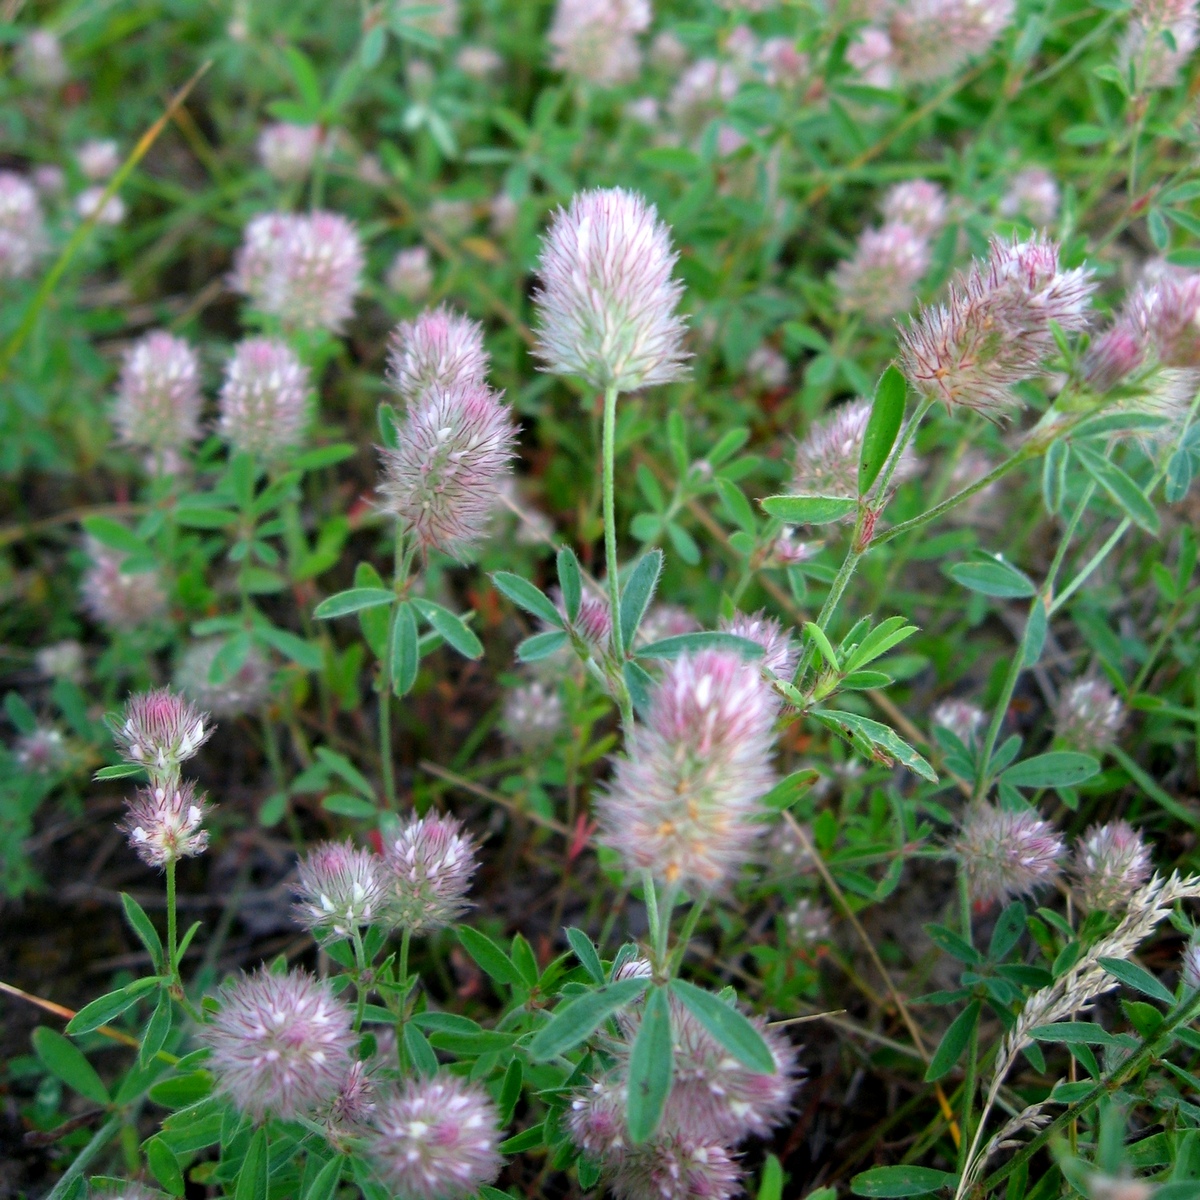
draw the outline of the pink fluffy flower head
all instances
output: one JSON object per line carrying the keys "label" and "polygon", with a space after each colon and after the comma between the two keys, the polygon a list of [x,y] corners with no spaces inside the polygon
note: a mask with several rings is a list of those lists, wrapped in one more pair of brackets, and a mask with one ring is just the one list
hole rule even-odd
{"label": "pink fluffy flower head", "polygon": [[423,818],[411,818],[385,852],[385,881],[389,891],[387,917],[389,924],[418,933],[424,933],[450,925],[468,908],[466,895],[477,866],[475,842],[463,832],[461,824],[456,818],[430,813]]}
{"label": "pink fluffy flower head", "polygon": [[635,727],[630,754],[617,760],[612,781],[598,803],[603,842],[619,853],[628,870],[650,869],[658,879],[700,893],[722,886],[746,860],[761,829],[755,821],[759,800],[775,782],[771,763],[777,702],[761,676],[758,664],[725,651],[710,650],[672,660],[651,693],[648,723]]}
{"label": "pink fluffy flower head", "polygon": [[366,1151],[386,1185],[406,1200],[465,1200],[496,1179],[503,1162],[498,1150],[499,1141],[498,1116],[490,1097],[479,1085],[446,1073],[432,1077],[406,1080],[399,1093],[378,1103]]}
{"label": "pink fluffy flower head", "polygon": [[398,430],[396,448],[382,448],[383,477],[380,488],[384,506],[418,542],[423,549],[436,548],[460,560],[485,536],[489,519],[498,500],[502,483],[510,472],[516,435],[510,407],[484,384],[459,384],[446,387],[432,387],[412,406]]}
{"label": "pink fluffy flower head", "polygon": [[845,54],[846,62],[857,71],[862,83],[868,86],[884,90],[892,89],[896,81],[896,71],[891,40],[885,30],[868,26],[859,32],[847,48]]}
{"label": "pink fluffy flower head", "polygon": [[1124,721],[1124,706],[1109,685],[1101,679],[1088,678],[1075,681],[1061,692],[1055,712],[1055,733],[1073,748],[1083,751],[1097,751],[1113,744]]}
{"label": "pink fluffy flower head", "polygon": [[539,680],[533,680],[528,683],[514,688],[506,695],[503,708],[502,727],[506,738],[516,749],[527,753],[543,751],[553,744],[564,727],[565,717],[563,703],[556,688]]}
{"label": "pink fluffy flower head", "polygon": [[1194,4],[1174,3],[1143,4],[1123,31],[1118,44],[1118,64],[1123,74],[1133,68],[1138,88],[1167,88],[1178,84],[1183,69],[1200,43],[1200,30]]}
{"label": "pink fluffy flower head", "polygon": [[539,267],[541,286],[535,295],[539,318],[537,353],[549,372],[580,376],[593,386],[627,392],[685,377],[684,324],[676,311],[683,287],[671,277],[675,259],[667,226],[658,219],[655,208],[635,193],[617,188],[582,192],[573,197],[568,210],[559,210],[545,237]]}
{"label": "pink fluffy flower head", "polygon": [[148,624],[165,613],[168,606],[168,598],[158,571],[125,572],[124,567],[127,556],[90,538],[87,547],[91,563],[82,582],[84,604],[91,617],[114,630],[132,630]]}
{"label": "pink fluffy flower head", "polygon": [[176,453],[199,435],[199,416],[202,400],[200,391],[199,364],[196,354],[187,341],[162,331],[156,331],[147,335],[126,352],[122,365],[113,412],[120,440],[127,445],[145,448],[159,455]]}
{"label": "pink fluffy flower head", "polygon": [[1170,271],[1148,287],[1139,288],[1127,307],[1135,310],[1135,319],[1143,323],[1157,361],[1165,367],[1187,368],[1200,366],[1200,273]]}
{"label": "pink fluffy flower head", "polygon": [[246,228],[243,244],[237,256],[232,282],[260,311],[278,317],[288,328],[339,331],[353,313],[354,300],[360,289],[364,258],[359,235],[353,223],[337,213],[320,211],[302,215],[271,213],[255,218]]}
{"label": "pink fluffy flower head", "polygon": [[987,261],[978,261],[951,285],[948,304],[925,308],[901,336],[901,366],[919,392],[943,402],[949,411],[967,408],[997,423],[1020,404],[1011,389],[1014,383],[1037,376],[1055,346],[1050,324],[1055,321],[1066,334],[1086,328],[1094,283],[1087,269],[1060,270],[1057,245],[1038,236],[1022,243],[993,239]]}
{"label": "pink fluffy flower head", "polygon": [[443,305],[423,312],[415,320],[401,322],[393,333],[389,345],[389,383],[409,403],[417,402],[433,389],[479,388],[485,385],[489,362],[483,341],[483,329],[479,323]]}
{"label": "pink fluffy flower head", "polygon": [[885,223],[897,223],[906,225],[922,237],[931,238],[941,231],[948,219],[948,204],[945,192],[938,184],[924,179],[915,179],[894,185],[885,193],[880,207]]}
{"label": "pink fluffy flower head", "polygon": [[[793,471],[792,487],[797,494],[852,498],[858,495],[858,464],[871,408],[871,400],[859,399],[839,406],[812,426],[803,440],[797,445]],[[917,459],[909,446],[904,449],[890,482],[897,484],[912,477],[917,469]]]}
{"label": "pink fluffy flower head", "polygon": [[26,33],[18,47],[15,57],[15,65],[21,78],[34,87],[49,89],[58,88],[68,78],[68,69],[60,40],[54,32],[45,28],[35,28]]}
{"label": "pink fluffy flower head", "polygon": [[798,661],[798,649],[789,632],[783,629],[779,621],[761,610],[753,614],[737,613],[731,618],[722,618],[719,623],[720,630],[747,639],[760,645],[764,651],[758,665],[778,677],[790,681],[795,672]]}
{"label": "pink fluffy flower head", "polygon": [[302,442],[308,425],[310,380],[308,369],[285,342],[269,338],[250,338],[238,344],[226,366],[225,379],[219,396],[221,436],[237,451],[248,452],[265,461],[274,461]]}
{"label": "pink fluffy flower head", "polygon": [[717,1141],[706,1141],[675,1135],[657,1137],[625,1154],[616,1165],[609,1184],[617,1200],[727,1200],[743,1191],[741,1173],[730,1151]]}
{"label": "pink fluffy flower head", "polygon": [[381,917],[387,902],[387,888],[382,864],[377,855],[346,842],[323,842],[308,853],[299,865],[295,893],[297,901],[293,909],[296,920],[320,938],[336,937],[349,938],[358,927],[369,925]]}
{"label": "pink fluffy flower head", "polygon": [[76,160],[83,175],[92,182],[103,182],[112,176],[120,166],[121,158],[118,142],[110,139],[92,139],[82,143],[76,152]]}
{"label": "pink fluffy flower head", "polygon": [[433,285],[434,278],[428,249],[422,245],[401,250],[397,253],[386,273],[385,282],[389,289],[413,303],[419,303],[425,299]]}
{"label": "pink fluffy flower head", "polygon": [[1043,167],[1029,167],[1018,172],[1013,178],[999,205],[1000,214],[1009,218],[1021,216],[1035,226],[1042,227],[1050,225],[1057,217],[1061,198],[1060,189],[1053,175]]}
{"label": "pink fluffy flower head", "polygon": [[145,767],[154,779],[177,777],[181,763],[194,756],[214,730],[205,713],[168,687],[130,696],[121,714],[108,720],[119,752],[125,761]]}
{"label": "pink fluffy flower head", "polygon": [[1077,892],[1086,908],[1110,911],[1122,910],[1127,906],[1131,894],[1147,882],[1153,870],[1150,851],[1137,832],[1123,819],[1103,825],[1094,825],[1076,842],[1071,867],[1071,872]]}
{"label": "pink fluffy flower head", "polygon": [[319,126],[279,122],[266,125],[259,135],[257,150],[262,166],[276,179],[283,183],[303,181],[308,175],[321,147],[322,132]]}
{"label": "pink fluffy flower head", "polygon": [[151,786],[139,790],[129,802],[124,820],[121,825],[136,853],[148,865],[162,868],[182,858],[195,856],[203,852],[208,843],[208,835],[201,825],[210,808],[203,795],[198,795],[191,780],[180,782],[176,776],[156,776],[153,772]]}
{"label": "pink fluffy flower head", "polygon": [[183,653],[175,674],[175,685],[193,702],[216,717],[234,717],[258,710],[268,698],[271,680],[271,666],[260,650],[252,645],[242,664],[234,674],[217,682],[212,679],[212,668],[217,656],[227,643],[223,637],[214,637],[194,643]]}
{"label": "pink fluffy flower head", "polygon": [[982,709],[968,701],[956,698],[949,698],[940,702],[933,710],[931,717],[933,725],[949,730],[966,746],[970,746],[985,721],[985,714]]}
{"label": "pink fluffy flower head", "polygon": [[46,240],[40,203],[35,189],[21,176],[9,171],[0,171],[0,280],[24,278],[28,276],[45,249]]}
{"label": "pink fluffy flower head", "polygon": [[915,82],[927,82],[950,76],[969,60],[986,52],[1014,19],[1015,0],[899,0],[891,6],[888,33],[893,49],[892,59],[902,79]]}
{"label": "pink fluffy flower head", "polygon": [[648,0],[559,0],[547,38],[552,50],[552,66],[582,81],[601,86],[608,86],[634,78],[640,69],[641,57],[635,36],[649,28],[652,14]]}
{"label": "pink fluffy flower head", "polygon": [[1064,852],[1063,840],[1051,824],[1032,811],[1006,811],[985,802],[973,806],[964,817],[960,830],[952,846],[967,874],[971,895],[980,903],[987,904],[1029,894],[1054,880],[1060,872],[1060,860]]}
{"label": "pink fluffy flower head", "polygon": [[243,974],[220,990],[221,1010],[197,1034],[212,1051],[209,1065],[216,1079],[217,1090],[228,1097],[237,1109],[260,1121],[269,1116],[286,1120],[311,1115],[334,1101],[352,1065],[352,1050],[356,1042],[351,1011],[334,994],[329,984],[300,970],[278,975],[262,969],[251,976]]}
{"label": "pink fluffy flower head", "polygon": [[839,295],[840,308],[858,312],[874,320],[882,320],[906,311],[911,306],[916,286],[929,267],[930,255],[928,239],[911,226],[901,222],[889,222],[881,227],[866,230],[861,234],[853,255],[839,263],[832,276],[832,282]]}

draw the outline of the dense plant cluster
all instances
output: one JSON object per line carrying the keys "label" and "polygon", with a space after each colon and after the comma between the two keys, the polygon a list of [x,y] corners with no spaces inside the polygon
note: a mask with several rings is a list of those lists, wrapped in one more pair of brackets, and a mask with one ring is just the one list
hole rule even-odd
{"label": "dense plant cluster", "polygon": [[1195,0],[365,0],[360,4],[8,4],[0,15],[0,466],[5,744],[0,747],[0,992],[4,1002],[0,1192],[23,1197],[454,1200],[610,1194],[620,1200],[904,1196],[1174,1200],[1200,1195],[1200,675],[1195,476],[1200,469],[1200,128]]}

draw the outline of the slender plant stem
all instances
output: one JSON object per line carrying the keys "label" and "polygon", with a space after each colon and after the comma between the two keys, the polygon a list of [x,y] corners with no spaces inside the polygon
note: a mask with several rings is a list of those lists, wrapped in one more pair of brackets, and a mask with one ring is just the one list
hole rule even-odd
{"label": "slender plant stem", "polygon": [[176,865],[174,860],[169,860],[166,865],[166,898],[168,933],[168,969],[173,982],[179,978],[179,969],[177,961],[177,926],[176,903]]}
{"label": "slender plant stem", "polygon": [[616,664],[617,675],[613,682],[616,700],[620,711],[623,730],[628,735],[633,729],[632,701],[624,680],[625,647],[619,616],[620,587],[615,512],[615,426],[618,391],[614,384],[606,388],[604,399],[602,442],[603,519],[604,525],[606,572],[609,597],[612,654]]}
{"label": "slender plant stem", "polygon": [[407,1067],[407,1052],[404,1039],[404,1032],[408,1014],[410,991],[408,984],[408,967],[411,938],[411,930],[407,927],[402,930],[401,945],[398,963],[398,975],[402,992],[401,1005],[396,1027],[397,1051],[402,1070]]}
{"label": "slender plant stem", "polygon": [[75,1182],[108,1141],[118,1133],[122,1125],[122,1116],[114,1115],[97,1131],[60,1178],[45,1200],[62,1200]]}
{"label": "slender plant stem", "polygon": [[642,877],[650,940],[651,946],[657,951],[660,938],[660,915],[657,894],[653,877],[649,869],[643,869]]}
{"label": "slender plant stem", "polygon": [[682,927],[674,950],[671,955],[667,972],[672,976],[677,974],[682,964],[691,936],[706,905],[707,896],[703,896],[692,902]]}
{"label": "slender plant stem", "polygon": [[355,982],[357,1001],[353,1028],[357,1033],[361,1028],[364,1016],[367,993],[367,988],[364,984],[363,979],[367,967],[364,947],[359,929],[355,926],[353,930],[353,946],[357,970],[357,975]]}

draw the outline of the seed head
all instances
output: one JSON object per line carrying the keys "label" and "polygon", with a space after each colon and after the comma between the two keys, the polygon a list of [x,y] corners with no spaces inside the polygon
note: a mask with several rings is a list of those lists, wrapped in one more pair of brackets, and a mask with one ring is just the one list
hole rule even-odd
{"label": "seed head", "polygon": [[798,651],[790,632],[784,630],[778,621],[761,610],[753,614],[736,613],[732,618],[722,618],[719,623],[720,630],[747,639],[760,645],[764,652],[759,664],[763,669],[780,678],[790,681],[795,672],[798,660]]}
{"label": "seed head", "polygon": [[193,643],[184,653],[175,672],[175,686],[193,702],[216,717],[235,717],[259,710],[268,698],[271,678],[270,666],[260,651],[252,645],[239,669],[231,676],[215,683],[211,678],[214,661],[226,644],[225,638],[216,637]]}
{"label": "seed head", "polygon": [[284,183],[299,182],[306,179],[321,147],[322,131],[318,125],[305,125],[280,122],[266,125],[261,131],[257,146],[259,158],[264,168],[277,180]]}
{"label": "seed head", "polygon": [[209,1065],[215,1077],[218,1091],[228,1097],[236,1108],[260,1122],[269,1115],[285,1120],[311,1115],[335,1101],[352,1064],[351,1052],[356,1042],[351,1011],[334,994],[329,984],[298,970],[279,975],[261,969],[253,975],[244,974],[220,989],[221,1008],[208,1025],[202,1026],[197,1035],[212,1051]]}
{"label": "seed head", "polygon": [[480,388],[485,387],[489,361],[483,342],[483,328],[479,323],[443,305],[436,309],[423,311],[415,320],[400,323],[391,336],[389,350],[389,383],[409,404],[418,401],[433,389]]}
{"label": "seed head", "polygon": [[424,549],[435,548],[460,560],[485,536],[489,518],[499,498],[501,484],[510,471],[516,436],[511,409],[483,383],[430,387],[412,406],[397,432],[396,448],[382,448],[383,477],[380,487],[384,510],[394,515]]}
{"label": "seed head", "polygon": [[16,54],[15,67],[20,77],[33,87],[49,90],[58,88],[68,78],[68,69],[59,38],[50,29],[38,28],[29,31],[19,45]]}
{"label": "seed head", "polygon": [[212,734],[214,727],[207,714],[167,687],[131,696],[121,714],[109,718],[108,722],[119,753],[125,761],[145,767],[153,779],[176,778],[181,764],[195,755]]}
{"label": "seed head", "polygon": [[559,0],[547,38],[552,48],[552,66],[582,81],[601,86],[610,86],[636,77],[641,67],[641,58],[635,35],[644,32],[649,26],[652,14],[648,0]]}
{"label": "seed head", "polygon": [[1200,932],[1194,931],[1184,949],[1181,961],[1181,972],[1185,988],[1195,991],[1200,988]]}
{"label": "seed head", "polygon": [[382,863],[377,855],[346,842],[321,842],[300,862],[295,893],[298,903],[292,908],[297,921],[320,939],[334,937],[349,938],[357,927],[371,924],[382,916],[387,900],[386,880]]}
{"label": "seed head", "polygon": [[1056,345],[1049,325],[1053,320],[1067,333],[1086,328],[1093,283],[1088,269],[1059,270],[1057,245],[1037,237],[1021,243],[993,239],[987,261],[977,262],[951,285],[948,305],[926,307],[901,335],[901,362],[906,375],[921,393],[942,401],[950,411],[968,408],[997,423],[1021,403],[1010,390],[1014,383],[1036,376]]}
{"label": "seed head", "polygon": [[[796,494],[855,498],[858,493],[858,467],[862,444],[871,412],[871,400],[861,399],[839,406],[812,426],[803,441],[797,445],[792,485]],[[897,484],[916,474],[918,463],[910,446],[905,448],[892,476],[892,483]]]}
{"label": "seed head", "polygon": [[977,706],[965,700],[954,698],[949,698],[940,702],[933,710],[931,716],[933,725],[950,730],[964,745],[970,747],[985,720],[985,713]]}
{"label": "seed head", "polygon": [[104,182],[114,174],[120,165],[121,159],[118,143],[114,140],[106,139],[94,139],[83,143],[76,152],[76,160],[83,175],[89,180],[95,183]]}
{"label": "seed head", "polygon": [[893,61],[902,79],[914,82],[929,82],[951,75],[970,59],[985,53],[1013,20],[1015,5],[1014,0],[898,0],[891,9],[888,32],[893,48]]}
{"label": "seed head", "polygon": [[126,834],[137,855],[148,865],[161,868],[181,858],[199,855],[208,845],[208,832],[202,828],[203,820],[210,810],[203,794],[197,795],[192,781],[180,782],[177,775],[152,771],[150,787],[140,789],[128,803],[125,817],[120,827]]}
{"label": "seed head", "polygon": [[91,564],[82,581],[82,591],[85,608],[96,621],[115,630],[132,630],[148,624],[166,613],[169,602],[158,570],[128,573],[123,570],[126,555],[89,538],[87,544]]}
{"label": "seed head", "polygon": [[423,818],[411,818],[385,852],[385,876],[389,891],[387,919],[390,924],[417,933],[425,933],[450,925],[467,909],[466,893],[477,867],[475,842],[462,832],[461,822],[452,817],[431,813]]}
{"label": "seed head", "polygon": [[858,33],[845,52],[845,61],[857,71],[863,84],[882,90],[891,90],[896,83],[896,70],[892,42],[886,31],[872,26],[867,26]]}
{"label": "seed head", "polygon": [[675,260],[667,227],[657,217],[656,209],[633,192],[615,188],[578,193],[566,211],[560,209],[544,239],[539,271],[542,286],[535,295],[539,318],[537,354],[551,373],[582,376],[591,386],[627,392],[685,377],[684,323],[675,312],[683,287],[670,276]]}
{"label": "seed head", "polygon": [[1055,733],[1073,748],[1083,751],[1100,751],[1114,743],[1124,721],[1124,706],[1108,684],[1099,678],[1079,679],[1061,692],[1055,714]]}
{"label": "seed head", "polygon": [[945,191],[938,185],[925,179],[917,179],[893,185],[885,194],[880,208],[885,223],[896,223],[906,225],[918,235],[927,239],[935,236],[945,225],[948,215],[948,205]]}
{"label": "seed head", "polygon": [[28,277],[47,245],[40,203],[35,189],[19,175],[9,171],[0,171],[0,280]]}
{"label": "seed head", "polygon": [[503,1163],[497,1148],[500,1140],[497,1112],[489,1096],[479,1085],[446,1073],[429,1078],[408,1079],[399,1092],[379,1102],[368,1137],[367,1154],[385,1184],[407,1200],[464,1200],[495,1180]]}
{"label": "seed head", "polygon": [[113,227],[122,224],[127,212],[126,205],[119,195],[113,194],[106,201],[104,197],[106,185],[94,185],[84,190],[76,197],[75,206],[77,213],[82,220],[95,219],[98,224]]}
{"label": "seed head", "polygon": [[1011,218],[1021,216],[1036,227],[1044,227],[1053,223],[1057,216],[1061,198],[1060,190],[1054,176],[1043,167],[1032,167],[1021,170],[1014,176],[998,208],[1002,216]]}
{"label": "seed head", "polygon": [[200,436],[199,416],[202,399],[200,391],[199,362],[195,352],[187,341],[162,331],[155,331],[145,336],[125,353],[112,414],[120,440],[126,445],[147,449],[158,455],[172,455]]}
{"label": "seed head", "polygon": [[1086,908],[1110,911],[1125,910],[1132,893],[1149,880],[1153,866],[1150,851],[1136,831],[1125,821],[1120,820],[1104,825],[1093,825],[1075,845],[1071,870],[1076,889]]}
{"label": "seed head", "polygon": [[562,701],[556,688],[540,681],[535,680],[510,690],[505,698],[502,725],[506,738],[519,751],[529,753],[544,750],[555,742],[564,725],[565,717]]}
{"label": "seed head", "polygon": [[865,230],[860,237],[853,256],[839,263],[832,276],[832,282],[839,295],[839,304],[844,311],[856,311],[873,320],[882,320],[906,311],[911,306],[916,286],[928,269],[930,258],[929,241],[909,224],[890,222],[879,228]]}
{"label": "seed head", "polygon": [[274,462],[302,443],[309,423],[310,375],[308,369],[285,342],[269,338],[250,338],[238,344],[226,366],[225,378],[220,394],[220,434],[235,451],[248,452],[267,462]]}
{"label": "seed head", "polygon": [[434,278],[428,249],[421,244],[398,252],[387,272],[385,282],[389,289],[413,303],[420,303],[426,298],[433,285]]}
{"label": "seed head", "polygon": [[745,862],[762,827],[756,823],[759,799],[772,787],[775,778],[771,763],[777,705],[757,666],[733,654],[714,650],[674,659],[651,693],[648,723],[634,729],[630,754],[617,760],[611,784],[598,802],[603,843],[618,851],[628,870],[649,869],[661,880],[677,883],[696,893],[720,887]]}
{"label": "seed head", "polygon": [[957,837],[952,846],[967,874],[972,896],[980,903],[987,904],[1029,894],[1054,880],[1060,872],[1059,862],[1064,852],[1064,843],[1054,827],[1032,811],[1010,812],[982,802],[968,810]]}

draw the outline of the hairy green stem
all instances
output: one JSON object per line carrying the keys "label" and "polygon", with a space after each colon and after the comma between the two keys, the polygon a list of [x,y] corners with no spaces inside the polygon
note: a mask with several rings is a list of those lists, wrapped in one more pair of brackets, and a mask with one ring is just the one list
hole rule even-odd
{"label": "hairy green stem", "polygon": [[408,1014],[410,991],[408,984],[408,967],[411,938],[411,929],[405,927],[402,932],[401,943],[398,964],[398,978],[402,990],[400,1012],[397,1019],[396,1029],[397,1052],[402,1071],[407,1069],[407,1053],[404,1037],[404,1032]]}
{"label": "hairy green stem", "polygon": [[616,664],[617,675],[612,684],[621,716],[622,727],[627,737],[633,729],[632,703],[624,679],[625,648],[619,616],[620,589],[615,512],[615,426],[618,389],[610,384],[606,389],[604,399],[602,441],[603,515],[607,582],[609,597],[612,654]]}
{"label": "hairy green stem", "polygon": [[179,980],[179,970],[177,960],[177,926],[176,903],[176,865],[173,859],[166,862],[166,897],[168,936],[168,968],[172,981]]}

